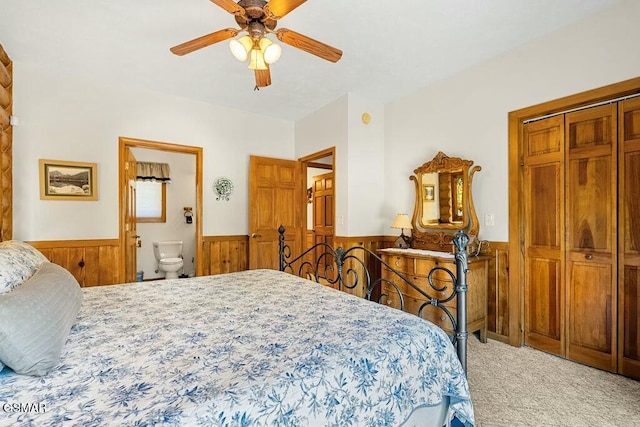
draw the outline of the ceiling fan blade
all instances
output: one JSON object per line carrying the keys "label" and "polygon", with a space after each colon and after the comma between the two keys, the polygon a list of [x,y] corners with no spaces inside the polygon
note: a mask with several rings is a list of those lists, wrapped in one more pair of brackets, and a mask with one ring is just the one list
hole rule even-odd
{"label": "ceiling fan blade", "polygon": [[227,28],[192,40],[170,48],[171,52],[177,55],[181,56],[216,43],[236,36],[241,31],[237,29]]}
{"label": "ceiling fan blade", "polygon": [[294,31],[283,28],[276,31],[275,33],[278,39],[282,42],[307,52],[334,63],[341,59],[342,51]]}
{"label": "ceiling fan blade", "polygon": [[265,70],[257,70],[259,69],[254,70],[256,85],[256,87],[260,88],[261,87],[265,87],[271,85],[271,80],[270,69],[268,68]]}
{"label": "ceiling fan blade", "polygon": [[232,0],[210,0],[215,4],[224,9],[228,12],[234,15],[238,15],[243,16],[245,15],[245,11],[243,7],[239,6],[237,3]]}
{"label": "ceiling fan blade", "polygon": [[267,18],[277,20],[281,18],[302,4],[306,2],[306,0],[271,0],[264,6],[263,10]]}

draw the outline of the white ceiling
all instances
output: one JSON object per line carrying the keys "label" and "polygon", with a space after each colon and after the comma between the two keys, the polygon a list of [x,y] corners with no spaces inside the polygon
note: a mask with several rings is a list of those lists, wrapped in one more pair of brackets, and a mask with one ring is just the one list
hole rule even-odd
{"label": "white ceiling", "polygon": [[251,111],[287,120],[297,120],[350,91],[373,101],[388,102],[539,37],[614,4],[617,0],[310,0],[280,20],[278,26],[291,29],[343,50],[343,59],[334,64],[286,45],[279,61],[271,67],[272,85],[255,92],[253,71],[232,57],[227,40],[181,57],[169,53],[170,47],[223,28],[236,27],[233,16],[208,0],[0,0],[0,42],[14,60],[45,64],[62,72],[203,101],[212,104]]}

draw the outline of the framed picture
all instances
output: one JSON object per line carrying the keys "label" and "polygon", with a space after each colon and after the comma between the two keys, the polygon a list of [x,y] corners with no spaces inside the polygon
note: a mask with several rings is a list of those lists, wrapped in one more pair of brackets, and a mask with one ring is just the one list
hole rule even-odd
{"label": "framed picture", "polygon": [[64,161],[39,159],[40,186],[40,199],[45,200],[64,200],[93,201],[98,200],[97,187],[97,163],[91,163]]}
{"label": "framed picture", "polygon": [[425,184],[427,185],[423,185],[423,197],[425,201],[434,201],[435,199],[435,186],[431,184]]}

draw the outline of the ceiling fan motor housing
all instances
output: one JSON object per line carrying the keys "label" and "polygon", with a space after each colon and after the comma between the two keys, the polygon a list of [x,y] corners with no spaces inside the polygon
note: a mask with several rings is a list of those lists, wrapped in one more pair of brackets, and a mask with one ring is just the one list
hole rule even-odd
{"label": "ceiling fan motor housing", "polygon": [[[263,8],[268,3],[264,0],[241,0],[237,3],[245,10],[245,15],[235,15],[235,19],[238,25],[243,29],[247,29],[249,32],[252,38],[261,37],[264,35],[265,27],[271,32],[277,25],[277,20],[266,18]],[[262,31],[259,36],[254,34],[257,30],[257,26],[254,25],[254,29],[252,32],[251,24],[256,23],[262,25]]]}

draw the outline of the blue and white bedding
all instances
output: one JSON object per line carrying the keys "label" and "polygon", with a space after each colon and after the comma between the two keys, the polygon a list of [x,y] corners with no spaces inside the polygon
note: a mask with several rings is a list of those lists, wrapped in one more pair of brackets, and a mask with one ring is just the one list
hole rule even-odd
{"label": "blue and white bedding", "polygon": [[452,412],[469,427],[475,424],[468,386],[454,349],[444,331],[414,316],[333,290],[294,276],[271,270],[256,270],[223,275],[82,289],[85,297],[76,324],[72,329],[58,366],[43,378],[18,375],[5,368],[0,377],[0,425],[52,426],[155,425],[212,426],[400,426],[416,408],[437,405],[448,395]]}

